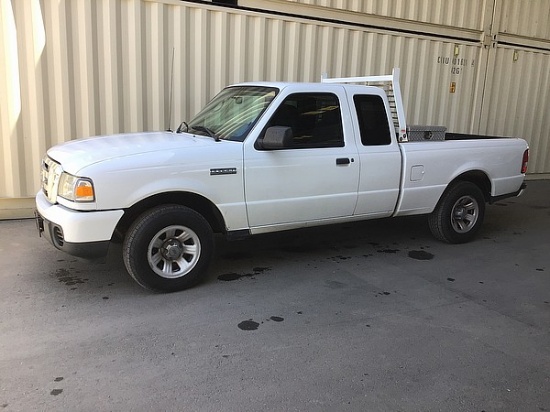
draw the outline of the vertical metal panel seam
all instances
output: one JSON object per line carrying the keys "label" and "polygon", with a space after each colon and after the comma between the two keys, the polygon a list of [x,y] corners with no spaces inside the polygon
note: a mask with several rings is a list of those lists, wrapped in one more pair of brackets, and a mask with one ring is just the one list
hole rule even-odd
{"label": "vertical metal panel seam", "polygon": [[2,62],[0,69],[0,98],[8,105],[0,104],[0,128],[2,140],[0,147],[0,153],[2,157],[2,177],[0,181],[0,197],[6,196],[15,197],[18,184],[17,177],[12,176],[11,171],[18,167],[19,157],[14,155],[16,151],[16,140],[19,134],[22,105],[20,86],[21,81],[19,71],[19,55],[16,24],[12,1],[5,1],[0,3],[0,58]]}

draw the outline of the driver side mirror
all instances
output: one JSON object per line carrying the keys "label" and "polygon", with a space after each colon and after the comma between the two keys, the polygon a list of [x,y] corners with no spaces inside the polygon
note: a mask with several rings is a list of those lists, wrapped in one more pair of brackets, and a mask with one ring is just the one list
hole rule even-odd
{"label": "driver side mirror", "polygon": [[283,126],[272,126],[267,129],[264,137],[261,141],[261,145],[262,149],[267,150],[273,150],[286,149],[292,147],[293,143],[293,132],[291,127]]}

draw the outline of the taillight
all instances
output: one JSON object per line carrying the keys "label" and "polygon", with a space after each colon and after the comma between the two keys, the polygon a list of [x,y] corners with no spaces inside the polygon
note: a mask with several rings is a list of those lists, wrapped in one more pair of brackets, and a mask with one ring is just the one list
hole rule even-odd
{"label": "taillight", "polygon": [[529,158],[529,149],[526,149],[524,152],[523,157],[521,171],[522,174],[525,174],[527,171],[527,166]]}

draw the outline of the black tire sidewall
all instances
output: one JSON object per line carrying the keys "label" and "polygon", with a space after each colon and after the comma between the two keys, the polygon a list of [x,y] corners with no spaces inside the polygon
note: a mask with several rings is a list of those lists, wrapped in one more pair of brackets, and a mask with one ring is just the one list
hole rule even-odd
{"label": "black tire sidewall", "polygon": [[[470,182],[458,182],[450,188],[443,198],[435,212],[435,216],[431,217],[436,221],[430,223],[436,225],[439,232],[439,238],[450,243],[464,243],[470,241],[477,233],[484,219],[485,207],[485,200],[483,194],[477,185]],[[452,225],[451,220],[453,209],[457,201],[464,196],[468,196],[474,198],[478,205],[478,214],[476,222],[470,230],[464,233],[457,232]]]}
{"label": "black tire sidewall", "polygon": [[[179,205],[163,205],[150,210],[142,214],[129,229],[126,235],[123,246],[123,256],[126,267],[131,276],[142,286],[153,291],[174,292],[192,287],[202,279],[205,275],[212,256],[214,247],[212,229],[204,217],[193,210]],[[193,230],[199,238],[201,249],[199,259],[194,268],[188,273],[178,278],[170,279],[161,277],[151,269],[147,257],[149,244],[152,238],[161,230],[172,225],[181,225]]]}

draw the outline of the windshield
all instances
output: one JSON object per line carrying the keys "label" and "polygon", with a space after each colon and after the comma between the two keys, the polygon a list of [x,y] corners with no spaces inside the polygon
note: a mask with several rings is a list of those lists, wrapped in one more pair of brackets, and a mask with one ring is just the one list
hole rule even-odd
{"label": "windshield", "polygon": [[210,101],[202,111],[198,113],[194,119],[189,122],[187,130],[191,133],[209,136],[219,139],[238,141],[244,141],[248,133],[265,110],[277,94],[278,89],[270,87],[252,86],[236,86],[226,88]]}

